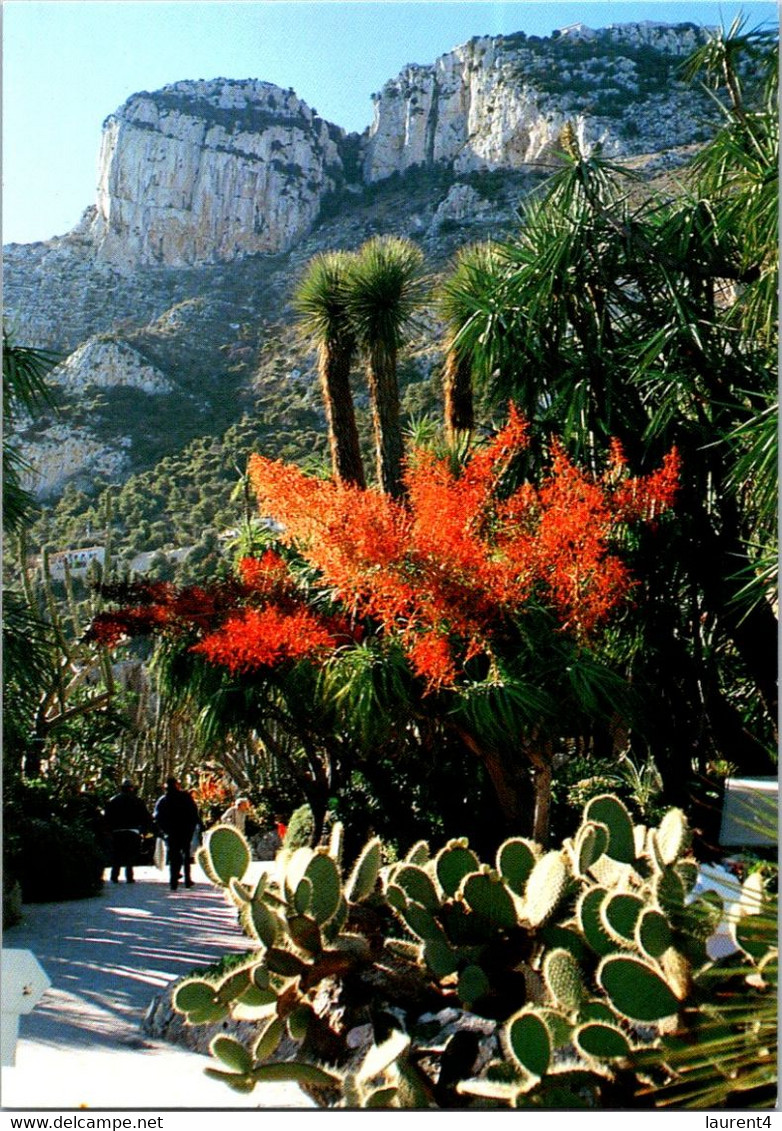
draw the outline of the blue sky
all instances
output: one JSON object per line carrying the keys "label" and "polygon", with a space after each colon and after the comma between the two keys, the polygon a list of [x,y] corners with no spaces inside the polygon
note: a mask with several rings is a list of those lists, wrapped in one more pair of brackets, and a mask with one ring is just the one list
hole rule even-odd
{"label": "blue sky", "polygon": [[474,35],[515,32],[548,35],[554,29],[580,20],[594,27],[643,19],[704,24],[728,23],[742,10],[753,25],[777,19],[775,4],[753,0],[745,3],[648,0],[604,2],[459,2],[340,2],[336,0],[239,0],[114,0],[5,0],[3,7],[3,242],[31,242],[68,231],[94,199],[101,122],[132,94],[186,78],[261,78],[293,90],[325,117],[350,130],[362,131],[372,120],[371,94],[409,62],[427,63]]}

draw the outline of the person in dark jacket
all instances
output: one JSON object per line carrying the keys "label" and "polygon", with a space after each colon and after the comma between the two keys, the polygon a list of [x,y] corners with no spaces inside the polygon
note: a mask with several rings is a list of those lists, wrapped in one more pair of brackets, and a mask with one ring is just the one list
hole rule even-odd
{"label": "person in dark jacket", "polygon": [[152,829],[152,820],[145,804],[137,795],[133,782],[127,779],[121,783],[120,791],[108,801],[105,811],[105,820],[111,836],[111,882],[119,882],[120,869],[124,867],[126,881],[130,883],[134,882],[133,868],[138,858],[143,833]]}
{"label": "person in dark jacket", "polygon": [[155,807],[154,818],[159,831],[167,841],[171,891],[177,890],[180,875],[183,869],[185,887],[192,887],[190,847],[195,830],[199,823],[199,815],[197,806],[190,794],[180,788],[177,779],[172,777],[167,779],[165,792],[158,800]]}

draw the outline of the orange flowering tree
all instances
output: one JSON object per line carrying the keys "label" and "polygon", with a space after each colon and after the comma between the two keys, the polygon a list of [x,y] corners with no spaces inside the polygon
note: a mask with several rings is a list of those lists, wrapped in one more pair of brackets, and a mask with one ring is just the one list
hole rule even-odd
{"label": "orange flowering tree", "polygon": [[[288,464],[254,455],[249,468],[261,512],[272,517],[281,530],[278,546],[239,563],[238,578],[208,588],[179,590],[160,582],[123,594],[124,608],[97,618],[91,632],[104,643],[114,645],[125,635],[153,631],[185,642],[190,655],[238,680],[281,680],[304,665],[327,675],[339,669],[345,655],[371,644],[375,656],[404,655],[409,676],[407,714],[434,716],[484,765],[508,825],[519,829],[534,793],[533,834],[546,837],[553,740],[566,710],[586,707],[585,682],[598,670],[593,645],[612,616],[632,597],[635,581],[622,557],[622,543],[634,523],[654,523],[674,502],[678,480],[678,455],[672,450],[658,470],[640,479],[630,475],[619,444],[612,444],[602,476],[592,476],[577,468],[557,441],[551,441],[549,467],[538,484],[514,481],[514,461],[527,445],[527,422],[511,407],[508,423],[458,470],[449,459],[417,450],[406,465],[404,499],[350,484],[315,478]],[[349,688],[337,687],[336,700],[349,698]],[[475,709],[478,702],[489,706],[488,719]],[[338,686],[326,677],[317,687]]]}

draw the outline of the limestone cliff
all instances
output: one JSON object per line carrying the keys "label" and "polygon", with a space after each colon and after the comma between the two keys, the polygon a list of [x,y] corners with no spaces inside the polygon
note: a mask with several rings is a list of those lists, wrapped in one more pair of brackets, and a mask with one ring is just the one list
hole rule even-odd
{"label": "limestone cliff", "polygon": [[136,389],[150,395],[168,394],[174,391],[174,387],[164,374],[146,362],[139,352],[122,341],[93,337],[83,344],[49,374],[50,382],[72,392],[82,390],[90,384],[104,389],[122,387]]}
{"label": "limestone cliff", "polygon": [[101,145],[96,215],[91,228],[99,260],[123,267],[151,264],[180,266],[234,259],[248,254],[286,250],[309,229],[319,210],[323,193],[334,187],[342,172],[337,142],[341,132],[321,119],[293,93],[263,81],[182,81],[155,93],[137,93],[105,121]]}
{"label": "limestone cliff", "polygon": [[[69,481],[88,490],[147,466],[207,431],[222,432],[246,411],[258,416],[258,388],[283,387],[309,411],[319,404],[314,364],[301,365],[300,347],[288,341],[291,285],[313,255],[332,247],[354,248],[379,231],[405,235],[420,243],[432,272],[442,270],[458,246],[477,239],[502,239],[518,220],[518,205],[556,150],[563,122],[574,121],[585,144],[602,143],[606,155],[633,157],[633,167],[651,173],[668,168],[710,134],[708,119],[719,112],[708,99],[679,82],[677,66],[703,38],[693,25],[641,24],[595,30],[577,24],[549,38],[519,35],[475,38],[426,66],[410,65],[375,96],[375,122],[361,137],[327,123],[289,91],[259,80],[186,81],[132,97],[104,122],[97,200],[68,235],[32,245],[5,247],[3,277],[6,322],[16,343],[56,350],[63,362],[51,375],[59,413],[22,430],[17,439],[38,475],[30,484],[43,496],[57,495]],[[419,346],[422,378],[433,367],[438,334],[434,326]]]}
{"label": "limestone cliff", "polygon": [[[416,166],[449,165],[457,174],[494,169],[519,169],[552,156],[565,120],[573,120],[585,144],[600,142],[609,156],[651,152],[697,140],[706,104],[676,79],[676,63],[703,39],[694,25],[619,25],[596,32],[579,24],[544,39],[519,35],[475,38],[426,66],[409,65],[374,97],[374,122],[360,139],[323,120],[292,92],[258,80],[182,81],[156,92],[136,94],[104,122],[95,213],[89,231],[99,262],[125,271],[151,265],[179,267],[237,260],[250,254],[286,252],[307,234],[318,215],[325,195],[356,175],[371,184]],[[357,157],[361,172],[351,173]]]}
{"label": "limestone cliff", "polygon": [[644,22],[595,31],[578,24],[548,39],[523,35],[476,38],[437,59],[432,66],[409,65],[374,96],[374,119],[365,143],[364,176],[371,183],[416,166],[447,162],[458,172],[521,167],[550,158],[565,120],[574,121],[585,145],[600,143],[608,156],[621,156],[673,147],[695,140],[703,123],[706,104],[678,79],[676,63],[698,46],[704,35],[692,25],[669,26]]}

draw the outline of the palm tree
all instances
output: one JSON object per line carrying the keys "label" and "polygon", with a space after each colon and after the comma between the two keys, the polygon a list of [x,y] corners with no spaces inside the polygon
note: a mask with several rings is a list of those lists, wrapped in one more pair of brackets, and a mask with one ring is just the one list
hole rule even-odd
{"label": "palm tree", "polygon": [[503,270],[503,262],[499,245],[487,243],[466,246],[458,253],[451,273],[441,286],[438,307],[448,326],[448,341],[443,375],[445,428],[449,443],[456,445],[460,435],[471,432],[474,426],[473,385],[473,368],[478,362],[470,343],[487,330],[500,312],[497,303],[500,282]]}
{"label": "palm tree", "polygon": [[402,494],[402,463],[403,455],[397,374],[397,355],[406,329],[421,296],[420,270],[423,258],[419,249],[407,239],[383,236],[371,239],[359,251],[350,276],[347,307],[353,332],[366,357],[367,376],[371,399],[378,481],[383,491],[396,498]]}
{"label": "palm tree", "polygon": [[365,480],[350,384],[351,363],[356,349],[356,339],[347,317],[346,299],[352,259],[348,253],[333,251],[320,254],[313,258],[296,292],[294,302],[300,315],[302,330],[318,343],[318,366],[328,425],[333,474],[338,481],[364,487]]}

